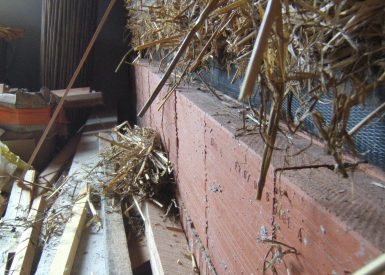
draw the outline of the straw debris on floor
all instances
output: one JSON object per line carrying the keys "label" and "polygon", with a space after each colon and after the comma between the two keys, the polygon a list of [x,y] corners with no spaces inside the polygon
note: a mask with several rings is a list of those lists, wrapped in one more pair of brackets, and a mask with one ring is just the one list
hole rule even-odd
{"label": "straw debris on floor", "polygon": [[172,184],[172,166],[162,148],[159,135],[153,130],[149,128],[141,128],[136,126],[132,128],[126,122],[114,128],[113,134],[116,136],[116,140],[98,136],[112,145],[102,153],[105,163],[115,166],[116,171],[112,173],[112,178],[104,187],[104,191],[107,195],[111,193],[118,196],[123,199],[129,197],[136,197],[141,201],[148,198],[157,199],[162,188],[167,187]]}
{"label": "straw debris on floor", "polygon": [[[108,131],[83,135],[79,143],[79,136],[72,139],[64,149],[50,164],[35,182],[34,171],[28,172],[24,181],[15,177],[9,199],[4,218],[0,219],[1,238],[0,249],[4,257],[0,258],[0,271],[11,270],[16,271],[37,269],[36,274],[56,273],[60,268],[64,270],[74,268],[78,270],[80,260],[74,258],[76,251],[87,248],[90,255],[82,266],[92,266],[92,256],[97,254],[103,257],[102,252],[109,249],[107,244],[101,243],[96,246],[94,241],[104,237],[103,229],[117,230],[117,222],[121,231],[113,233],[123,235],[125,239],[144,239],[145,223],[149,214],[143,210],[148,200],[165,220],[171,209],[176,207],[172,166],[162,148],[159,135],[153,130],[148,128],[132,127],[126,122]],[[36,249],[40,247],[42,252],[38,266],[34,266],[31,261],[40,252]],[[24,185],[38,188],[38,190],[22,189],[17,182],[22,181]],[[64,169],[72,155],[76,154],[70,169]],[[110,219],[111,210],[115,218]],[[15,261],[8,267],[14,256]],[[58,175],[50,177],[51,172]],[[122,210],[126,220],[123,222]],[[118,247],[124,247],[122,242]],[[81,234],[88,235],[81,238]],[[36,192],[37,198],[33,199]],[[124,228],[124,222],[128,227]]]}

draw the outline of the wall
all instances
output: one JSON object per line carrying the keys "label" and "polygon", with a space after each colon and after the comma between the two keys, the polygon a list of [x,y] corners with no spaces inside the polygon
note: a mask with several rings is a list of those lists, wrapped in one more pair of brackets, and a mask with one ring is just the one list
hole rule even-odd
{"label": "wall", "polygon": [[6,79],[0,79],[0,82],[6,80],[14,87],[25,88],[35,91],[40,89],[39,71],[40,69],[40,52],[41,10],[41,0],[0,0],[0,25],[25,29],[25,35],[22,39],[9,43],[7,49],[7,64],[0,64],[1,68],[5,65],[7,66],[7,72]]}
{"label": "wall", "polygon": [[[271,260],[272,254],[279,255],[278,250],[296,252],[280,256],[275,265],[280,274],[286,274],[284,261],[291,274],[343,274],[354,271],[381,253],[385,250],[385,190],[369,183],[385,181],[384,173],[369,165],[360,166],[348,180],[327,169],[294,169],[278,173],[275,179],[273,170],[284,167],[298,167],[308,164],[329,164],[334,162],[319,144],[309,146],[310,140],[303,136],[290,136],[290,144],[284,135],[278,135],[276,147],[286,149],[275,151],[267,178],[262,200],[256,201],[255,183],[258,178],[264,143],[257,132],[242,132],[242,118],[238,111],[239,103],[223,98],[224,104],[210,94],[191,86],[181,87],[169,99],[162,110],[157,110],[162,98],[167,92],[167,87],[163,88],[159,96],[140,121],[141,125],[155,128],[160,134],[174,166],[183,221],[191,249],[198,262],[201,274],[213,274],[213,269],[207,258],[208,254],[217,274],[262,274],[265,256]],[[138,109],[142,107],[163,76],[157,72],[157,67],[143,63],[135,67],[134,73],[138,100]],[[277,242],[268,242],[273,234]],[[295,154],[305,148],[306,152]]]}
{"label": "wall", "polygon": [[[134,94],[130,92],[128,74],[128,65],[123,65],[118,73],[114,73],[116,67],[128,49],[127,34],[125,30],[126,18],[126,11],[122,1],[117,1],[100,35],[95,44],[93,52],[88,61],[93,63],[91,84],[93,89],[103,92],[106,105],[113,112],[118,110],[118,115],[120,120],[126,120],[135,121],[136,114],[135,105],[135,98]],[[23,39],[10,43],[8,50],[8,59],[7,80],[14,87],[27,88],[33,91],[40,90],[40,48],[41,16],[42,0],[0,0],[0,25],[16,27],[25,29],[26,33]],[[110,0],[100,0],[98,3],[98,14],[97,22],[99,22]],[[2,69],[5,64],[0,64],[0,78]],[[5,46],[2,43],[0,50]],[[2,82],[6,79],[0,79]]]}
{"label": "wall", "polygon": [[[123,1],[117,1],[97,41],[93,52],[94,64],[92,84],[93,89],[103,91],[106,104],[109,108],[118,110],[118,119],[134,121],[136,116],[135,105],[135,100],[134,93],[130,92],[128,73],[129,66],[123,65],[117,73],[114,72],[121,59],[129,49],[126,31],[124,27],[126,23],[126,12]],[[109,0],[100,0],[98,7],[98,23],[110,2]]]}

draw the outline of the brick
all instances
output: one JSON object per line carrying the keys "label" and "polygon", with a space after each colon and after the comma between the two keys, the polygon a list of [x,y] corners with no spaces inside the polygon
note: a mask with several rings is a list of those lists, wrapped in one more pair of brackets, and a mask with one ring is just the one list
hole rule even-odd
{"label": "brick", "polygon": [[177,96],[178,132],[179,145],[178,152],[178,187],[181,198],[185,205],[197,231],[204,245],[207,247],[207,243],[206,232],[207,228],[206,209],[207,205],[205,192],[206,186],[205,163],[205,149],[204,140],[205,128],[201,126],[204,125],[204,116],[196,107],[184,98]]}

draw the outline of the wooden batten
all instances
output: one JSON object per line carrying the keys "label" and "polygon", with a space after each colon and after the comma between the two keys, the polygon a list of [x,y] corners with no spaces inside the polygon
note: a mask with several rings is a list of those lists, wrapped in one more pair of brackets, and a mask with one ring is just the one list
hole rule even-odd
{"label": "wooden batten", "polygon": [[27,230],[23,231],[16,249],[15,254],[9,273],[15,275],[26,275],[31,274],[32,267],[33,263],[37,250],[37,246],[42,223],[42,216],[44,212],[46,204],[44,199],[41,195],[34,200],[30,211],[28,217],[28,221],[32,224]]}
{"label": "wooden batten", "polygon": [[72,216],[70,220],[66,225],[53,261],[50,268],[49,274],[52,275],[70,274],[78,246],[80,241],[81,235],[85,225],[87,213],[87,190],[86,188],[81,191],[79,197],[81,198],[77,201],[76,201],[72,211]]}
{"label": "wooden batten", "polygon": [[[128,275],[133,274],[127,239],[123,222],[123,218],[120,203],[120,201],[117,206],[113,198],[109,198],[105,198],[104,211],[105,213],[103,222],[105,231],[106,259],[106,267],[109,274],[114,274],[121,275],[126,274]],[[99,139],[99,153],[102,153],[110,144],[103,139]],[[110,135],[102,132],[98,136],[106,138],[110,138]]]}
{"label": "wooden batten", "polygon": [[[85,87],[83,88],[76,88],[70,89],[67,95],[64,100],[64,106],[67,107],[92,107],[97,106],[103,104],[103,100],[102,93],[100,92],[91,92],[90,87]],[[66,90],[54,90],[50,92],[58,102],[59,101],[63,98]]]}
{"label": "wooden batten", "polygon": [[[11,193],[8,202],[6,211],[3,220],[8,223],[13,223],[15,226],[17,232],[21,232],[22,228],[16,226],[21,224],[28,215],[32,198],[31,189],[25,189],[25,185],[20,183],[19,180],[15,180],[13,184]],[[7,259],[13,259],[9,256],[14,254],[17,244],[18,239],[15,238],[15,232],[9,232],[4,234],[3,238],[0,241],[0,255],[4,255],[0,259],[0,274],[4,274],[6,270],[7,264],[9,264]],[[32,187],[31,183],[34,183],[36,174],[36,170],[28,170],[25,175],[24,178],[25,183],[29,186]]]}

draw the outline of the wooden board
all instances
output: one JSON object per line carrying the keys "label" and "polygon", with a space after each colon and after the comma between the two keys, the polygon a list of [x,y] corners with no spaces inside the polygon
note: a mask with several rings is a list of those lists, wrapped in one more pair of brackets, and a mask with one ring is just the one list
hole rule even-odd
{"label": "wooden board", "polygon": [[106,266],[107,274],[122,275],[128,275],[133,274],[131,264],[125,231],[121,209],[120,202],[118,202],[118,205],[114,204],[113,200],[107,198],[105,206],[105,213],[103,223],[105,230],[106,259]]}
{"label": "wooden board", "polygon": [[166,275],[170,274],[177,275],[182,275],[195,274],[193,268],[191,257],[186,237],[179,221],[175,222],[164,216],[162,209],[149,202],[145,202],[144,207],[144,212],[146,217],[145,230],[150,253],[150,259],[152,270],[154,275]]}
{"label": "wooden board", "polygon": [[[105,230],[106,261],[106,266],[107,274],[126,275],[133,274],[132,269],[128,246],[123,219],[120,202],[115,203],[114,199],[109,198],[105,198],[104,211],[104,218],[103,222]],[[99,153],[103,152],[110,144],[100,139],[99,142]],[[100,133],[100,135],[110,139],[110,136],[106,133]]]}
{"label": "wooden board", "polygon": [[62,236],[49,272],[50,275],[67,275],[71,274],[72,267],[78,246],[80,241],[81,235],[85,225],[87,214],[87,190],[85,187],[80,193],[80,198],[75,204],[72,211],[72,216],[70,220],[66,225],[64,232]]}
{"label": "wooden board", "polygon": [[[94,166],[98,161],[98,140],[96,136],[87,132],[83,132],[76,151],[68,176],[69,180],[61,187],[62,191],[58,199],[53,204],[47,216],[51,215],[53,210],[56,212],[73,207],[74,203],[73,199],[78,197],[80,190],[83,190],[85,184],[89,179],[87,175],[87,170]],[[80,243],[73,268],[78,272],[73,274],[90,274],[92,271],[94,275],[99,275],[104,274],[104,253],[102,241],[103,241],[103,232],[89,232],[89,230],[85,230],[82,235],[82,239]],[[44,275],[49,274],[51,266],[59,246],[61,237],[60,234],[53,234],[50,238],[43,251],[35,274],[40,275]],[[65,220],[69,218],[71,210],[62,212]],[[81,261],[82,266],[80,267],[76,264],[77,260]]]}
{"label": "wooden board", "polygon": [[[25,190],[18,185],[16,180],[14,181],[8,203],[6,211],[4,216],[3,221],[8,224],[13,225],[15,229],[7,232],[2,232],[2,238],[0,238],[0,273],[1,275],[5,273],[8,263],[8,259],[12,259],[11,255],[15,252],[18,240],[18,237],[24,229],[24,228],[20,226],[28,215],[29,210],[31,202],[31,193],[29,190]],[[36,173],[34,170],[28,170],[24,178],[27,182],[34,182]]]}
{"label": "wooden board", "polygon": [[[100,92],[91,92],[90,88],[89,87],[85,87],[83,88],[77,88],[71,89],[65,99],[64,106],[67,107],[90,107],[99,105],[103,104],[103,100],[102,93]],[[65,90],[53,90],[51,92],[57,100],[58,101],[63,97]]]}
{"label": "wooden board", "polygon": [[12,263],[9,273],[16,275],[26,275],[31,274],[32,267],[37,250],[37,246],[42,223],[42,216],[44,215],[45,205],[44,197],[40,196],[33,200],[34,201],[28,216],[28,220],[33,225],[26,230],[22,232],[19,242],[15,251],[15,256]]}
{"label": "wooden board", "polygon": [[[16,180],[13,185],[6,212],[5,216],[5,220],[14,220],[17,218],[22,218],[27,216],[30,206],[32,198],[31,192],[20,187]],[[32,170],[28,170],[24,178],[25,182],[35,182],[36,171]]]}
{"label": "wooden board", "polygon": [[[74,88],[70,89],[67,95],[65,100],[70,100],[70,98],[75,98],[80,95],[87,95],[91,93],[91,91],[90,87],[82,87],[80,88]],[[55,96],[61,98],[62,98],[66,90],[64,89],[60,90],[52,90],[51,93]]]}
{"label": "wooden board", "polygon": [[[80,140],[68,175],[69,181],[63,186],[63,190],[60,199],[56,200],[52,208],[58,211],[69,205],[73,205],[71,194],[74,194],[75,198],[86,182],[92,182],[99,186],[97,182],[103,178],[102,174],[103,170],[102,168],[95,169],[89,178],[87,171],[96,165],[100,160],[98,155],[99,151],[99,140],[96,135],[103,129],[112,127],[110,125],[116,125],[116,117],[99,116],[96,118],[90,118],[87,122]],[[72,274],[86,274],[101,275],[108,274],[107,269],[108,259],[106,249],[106,228],[103,223],[103,227],[98,230],[92,225],[83,231],[72,268]],[[60,236],[52,236],[47,246],[43,251],[35,275],[48,275],[60,241]],[[102,223],[104,220],[104,208],[107,212],[112,210],[104,206],[105,200],[102,198],[100,202],[101,206],[94,204]],[[94,181],[94,174],[98,180]],[[125,263],[120,263],[121,268]]]}

